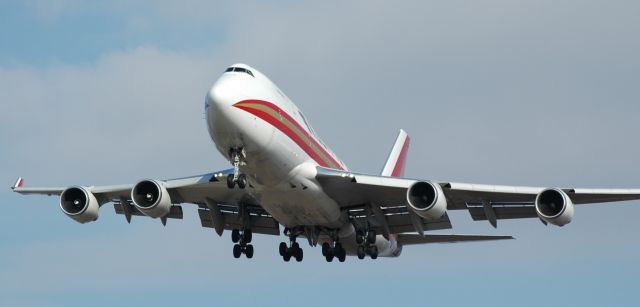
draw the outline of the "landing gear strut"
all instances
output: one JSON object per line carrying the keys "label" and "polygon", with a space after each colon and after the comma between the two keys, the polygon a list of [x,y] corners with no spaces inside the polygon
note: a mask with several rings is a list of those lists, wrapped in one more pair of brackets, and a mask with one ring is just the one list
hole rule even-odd
{"label": "landing gear strut", "polygon": [[296,241],[297,236],[291,229],[287,228],[285,230],[285,234],[289,235],[290,241],[288,246],[286,242],[281,242],[279,246],[279,253],[283,258],[284,262],[289,262],[292,257],[298,262],[301,262],[303,259],[303,250],[300,246]]}
{"label": "landing gear strut", "polygon": [[248,259],[253,258],[254,250],[253,245],[249,244],[252,239],[252,231],[249,229],[243,229],[242,232],[238,229],[234,229],[231,234],[232,242],[236,243],[233,248],[233,254],[234,258],[238,258],[244,253]]}
{"label": "landing gear strut", "polygon": [[239,166],[246,165],[244,159],[246,155],[242,148],[232,148],[229,152],[230,158],[233,164],[234,170],[233,174],[229,174],[227,177],[227,185],[229,189],[233,189],[235,187],[236,183],[240,189],[244,189],[247,186],[248,182],[245,174],[240,174]]}

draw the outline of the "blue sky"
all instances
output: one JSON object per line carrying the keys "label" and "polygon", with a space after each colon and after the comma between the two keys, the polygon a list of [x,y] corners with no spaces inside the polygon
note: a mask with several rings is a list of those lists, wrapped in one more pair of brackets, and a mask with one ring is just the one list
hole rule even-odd
{"label": "blue sky", "polygon": [[538,220],[500,221],[497,231],[484,222],[473,222],[465,212],[452,212],[453,233],[514,234],[515,241],[406,247],[401,258],[326,264],[317,249],[306,248],[304,263],[283,263],[276,251],[281,238],[255,237],[256,255],[251,261],[233,259],[228,234],[220,238],[210,229],[201,229],[195,209],[185,205],[185,218],[162,227],[158,221],[134,217],[131,226],[109,206],[102,207],[97,223],[81,225],[62,215],[54,197],[18,197],[8,189],[17,176],[25,176],[27,185],[54,186],[129,183],[145,178],[174,178],[228,167],[209,139],[202,116],[204,94],[227,65],[244,61],[269,75],[305,112],[324,141],[355,171],[378,173],[399,127],[406,129],[412,138],[407,177],[495,184],[576,187],[640,187],[638,160],[640,45],[640,5],[631,1],[402,1],[398,2],[372,1],[305,3],[289,1],[222,4],[208,1],[57,1],[6,1],[0,4],[0,176],[7,189],[0,189],[0,305],[75,306],[210,304],[243,306],[259,304],[352,305],[490,305],[494,306],[637,305],[635,286],[640,271],[638,243],[640,202],[579,206],[572,223],[564,227],[545,227]]}

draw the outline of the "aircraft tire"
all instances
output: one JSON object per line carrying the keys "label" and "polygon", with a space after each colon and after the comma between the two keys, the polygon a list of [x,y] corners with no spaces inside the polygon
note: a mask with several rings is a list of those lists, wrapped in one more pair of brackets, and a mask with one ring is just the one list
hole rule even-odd
{"label": "aircraft tire", "polygon": [[240,240],[240,233],[238,229],[233,229],[231,234],[231,238],[233,243],[238,243]]}
{"label": "aircraft tire", "polygon": [[357,249],[357,255],[360,260],[364,259],[366,255],[364,246],[360,245]]}
{"label": "aircraft tire", "polygon": [[242,249],[240,245],[236,244],[235,244],[233,248],[233,254],[234,258],[238,258],[240,257],[242,253]]}
{"label": "aircraft tire", "polygon": [[245,174],[240,174],[238,177],[237,183],[239,188],[242,189],[244,189],[247,185],[247,179]]}
{"label": "aircraft tire", "polygon": [[296,252],[295,258],[297,262],[301,262],[303,259],[303,250],[300,248],[298,248]]}
{"label": "aircraft tire", "polygon": [[227,186],[229,189],[233,189],[235,186],[235,182],[233,177],[235,177],[231,174],[227,176]]}
{"label": "aircraft tire", "polygon": [[280,256],[284,256],[286,252],[287,248],[287,244],[285,242],[281,242],[279,245],[279,252]]}

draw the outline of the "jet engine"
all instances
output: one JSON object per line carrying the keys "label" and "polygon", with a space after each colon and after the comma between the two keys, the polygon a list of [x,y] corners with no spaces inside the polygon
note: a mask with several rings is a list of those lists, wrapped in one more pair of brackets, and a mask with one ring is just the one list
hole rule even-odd
{"label": "jet engine", "polygon": [[419,181],[411,185],[407,192],[407,201],[411,210],[421,217],[428,220],[433,220],[441,218],[446,211],[447,206],[447,202],[443,191],[439,184],[436,183]]}
{"label": "jet engine", "polygon": [[164,183],[153,180],[142,180],[133,187],[131,194],[131,198],[135,206],[144,214],[153,218],[157,218],[165,216],[169,213],[172,204],[169,193],[164,185]]}
{"label": "jet engine", "polygon": [[60,198],[60,207],[65,214],[79,223],[85,223],[97,220],[99,208],[99,204],[95,196],[84,187],[70,187],[62,192]]}
{"label": "jet engine", "polygon": [[546,189],[537,195],[535,202],[535,208],[539,217],[546,222],[559,226],[563,226],[571,222],[574,212],[574,207],[573,203],[567,194],[563,191],[559,189]]}

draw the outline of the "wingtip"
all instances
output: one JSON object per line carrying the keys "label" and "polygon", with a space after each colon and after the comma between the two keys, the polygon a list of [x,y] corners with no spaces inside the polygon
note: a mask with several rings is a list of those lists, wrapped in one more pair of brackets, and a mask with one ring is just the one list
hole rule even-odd
{"label": "wingtip", "polygon": [[24,179],[21,177],[19,177],[16,181],[14,185],[12,186],[12,190],[16,190],[14,189],[19,188],[23,187]]}

